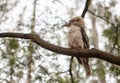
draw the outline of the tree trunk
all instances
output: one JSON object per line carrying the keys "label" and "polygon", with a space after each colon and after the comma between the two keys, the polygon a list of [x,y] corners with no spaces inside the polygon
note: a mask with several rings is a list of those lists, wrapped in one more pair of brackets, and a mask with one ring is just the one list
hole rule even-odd
{"label": "tree trunk", "polygon": [[[96,26],[96,17],[90,14],[90,18],[92,23],[92,29],[91,30],[92,36],[91,40],[92,38],[91,42],[93,46],[94,44],[94,47],[98,49],[99,48],[98,43],[99,40],[97,31]],[[98,70],[98,75],[100,83],[106,83],[105,76],[106,75],[102,73],[102,76],[101,73],[100,74]],[[103,65],[101,60],[97,60],[97,62],[98,66],[97,64],[98,68],[100,67],[101,68],[102,66],[102,69],[104,65]],[[99,71],[104,71],[104,69],[103,69]]]}

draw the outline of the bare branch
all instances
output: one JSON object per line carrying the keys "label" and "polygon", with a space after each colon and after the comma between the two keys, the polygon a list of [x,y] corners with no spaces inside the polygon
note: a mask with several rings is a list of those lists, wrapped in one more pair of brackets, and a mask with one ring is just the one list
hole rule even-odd
{"label": "bare branch", "polygon": [[34,34],[30,34],[16,33],[0,33],[0,37],[2,38],[7,37],[17,38],[28,39],[32,40],[33,42],[44,48],[54,52],[70,56],[82,57],[93,58],[97,58],[107,61],[111,63],[113,63],[120,66],[120,57],[113,55],[109,53],[104,52],[97,49],[91,48],[93,49],[82,49],[79,51],[78,51],[74,49],[60,47],[49,43],[41,39],[38,35]]}
{"label": "bare branch", "polygon": [[90,4],[90,1],[92,0],[86,0],[85,8],[84,9],[81,16],[82,17],[84,18],[85,15],[88,10],[88,8]]}
{"label": "bare branch", "polygon": [[90,10],[88,10],[89,13],[97,17],[98,17],[108,23],[109,23],[109,21],[103,17],[99,15],[97,15],[93,12]]}

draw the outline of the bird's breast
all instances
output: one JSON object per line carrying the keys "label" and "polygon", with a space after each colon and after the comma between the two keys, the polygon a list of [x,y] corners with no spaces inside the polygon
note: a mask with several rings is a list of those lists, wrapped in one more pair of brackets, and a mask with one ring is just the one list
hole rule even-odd
{"label": "bird's breast", "polygon": [[68,35],[68,42],[70,47],[75,48],[82,48],[83,47],[83,43],[82,36],[80,29],[76,28],[77,29],[74,28],[73,30],[73,28],[69,30]]}

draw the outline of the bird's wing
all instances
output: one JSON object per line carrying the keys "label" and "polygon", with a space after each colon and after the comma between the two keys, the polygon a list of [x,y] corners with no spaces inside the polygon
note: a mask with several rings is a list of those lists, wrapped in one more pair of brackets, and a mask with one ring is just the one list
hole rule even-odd
{"label": "bird's wing", "polygon": [[88,36],[87,35],[84,30],[85,29],[81,29],[82,37],[84,43],[84,47],[85,49],[90,47],[89,42]]}

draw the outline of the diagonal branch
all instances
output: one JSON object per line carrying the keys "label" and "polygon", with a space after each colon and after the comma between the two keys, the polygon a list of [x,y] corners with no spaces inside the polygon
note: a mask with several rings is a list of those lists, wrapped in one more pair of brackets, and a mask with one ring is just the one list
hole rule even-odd
{"label": "diagonal branch", "polygon": [[85,15],[88,10],[90,3],[91,0],[86,0],[85,8],[84,9],[81,16],[83,19]]}
{"label": "diagonal branch", "polygon": [[44,48],[54,52],[70,56],[85,57],[93,58],[97,58],[107,61],[111,63],[113,63],[120,66],[120,57],[113,55],[109,53],[104,52],[93,48],[91,49],[82,49],[79,51],[78,51],[74,49],[60,47],[49,43],[41,39],[38,35],[34,34],[30,34],[16,33],[0,33],[0,38],[9,37],[16,38],[29,39],[33,41],[35,43]]}
{"label": "diagonal branch", "polygon": [[97,17],[98,17],[108,23],[110,22],[102,16],[96,14],[90,10],[88,10],[89,13]]}

